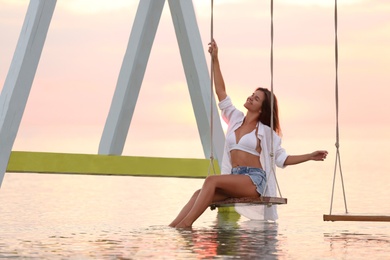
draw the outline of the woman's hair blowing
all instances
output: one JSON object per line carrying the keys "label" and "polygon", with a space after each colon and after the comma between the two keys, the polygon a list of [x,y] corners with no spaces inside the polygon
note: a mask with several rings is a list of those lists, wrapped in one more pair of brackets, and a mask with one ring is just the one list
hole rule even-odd
{"label": "woman's hair blowing", "polygon": [[[261,91],[265,94],[265,97],[262,103],[260,116],[259,117],[259,121],[265,125],[271,127],[271,93],[268,89],[259,87],[261,88],[259,88],[255,89]],[[281,129],[279,121],[278,109],[278,105],[276,96],[274,94],[273,113],[273,129],[280,137],[281,135]]]}

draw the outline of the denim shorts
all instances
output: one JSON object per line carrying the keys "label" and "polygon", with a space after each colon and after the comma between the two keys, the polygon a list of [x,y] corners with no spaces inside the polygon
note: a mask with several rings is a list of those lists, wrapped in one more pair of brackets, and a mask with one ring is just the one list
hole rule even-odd
{"label": "denim shorts", "polygon": [[266,173],[263,169],[259,168],[251,167],[240,166],[232,168],[231,173],[232,174],[241,174],[249,176],[256,187],[256,190],[260,195],[264,193],[266,182]]}

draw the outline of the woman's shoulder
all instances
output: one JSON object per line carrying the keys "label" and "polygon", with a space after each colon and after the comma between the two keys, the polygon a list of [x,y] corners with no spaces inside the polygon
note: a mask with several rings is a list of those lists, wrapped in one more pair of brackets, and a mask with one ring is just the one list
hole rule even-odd
{"label": "woman's shoulder", "polygon": [[271,130],[271,127],[260,122],[259,121],[258,129],[258,133],[262,135],[270,136],[272,132],[274,138],[281,139],[279,135],[274,131]]}
{"label": "woman's shoulder", "polygon": [[265,132],[267,131],[269,132],[271,128],[267,125],[266,125],[259,121],[258,126],[259,131],[261,130]]}
{"label": "woman's shoulder", "polygon": [[219,109],[223,109],[229,106],[232,106],[233,104],[231,99],[230,96],[227,95],[224,99],[219,101],[218,106],[221,108]]}
{"label": "woman's shoulder", "polygon": [[229,117],[233,117],[240,118],[244,116],[244,113],[235,107],[230,97],[228,95],[226,98],[218,103],[218,105],[220,109],[224,115],[229,115]]}

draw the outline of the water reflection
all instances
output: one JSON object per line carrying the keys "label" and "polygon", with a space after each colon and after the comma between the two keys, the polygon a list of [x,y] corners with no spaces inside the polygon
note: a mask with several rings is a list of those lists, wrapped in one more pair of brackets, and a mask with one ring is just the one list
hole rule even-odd
{"label": "water reflection", "polygon": [[324,233],[324,237],[325,241],[329,243],[329,254],[336,256],[344,256],[345,258],[349,256],[349,252],[353,252],[362,248],[370,248],[370,250],[364,251],[360,253],[359,257],[369,259],[373,259],[373,257],[377,257],[377,259],[384,259],[388,257],[388,253],[383,253],[383,249],[389,248],[390,244],[390,237],[386,235],[382,234],[370,234],[358,233],[347,231],[341,231],[343,232],[328,233]]}
{"label": "water reflection", "polygon": [[217,256],[236,257],[252,259],[268,257],[266,259],[273,259],[282,254],[278,249],[279,240],[278,233],[278,224],[264,221],[247,221],[239,222],[240,216],[234,212],[219,212],[213,226],[206,228],[195,228],[191,230],[177,230],[186,242],[186,249],[197,255],[197,258],[211,258]]}

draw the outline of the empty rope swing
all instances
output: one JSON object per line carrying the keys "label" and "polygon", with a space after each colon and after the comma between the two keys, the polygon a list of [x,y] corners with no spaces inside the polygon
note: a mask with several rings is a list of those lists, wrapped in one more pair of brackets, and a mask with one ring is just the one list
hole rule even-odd
{"label": "empty rope swing", "polygon": [[[263,193],[265,195],[269,194],[269,182],[271,178],[276,184],[279,195],[279,197],[266,196],[254,197],[233,198],[229,198],[218,202],[214,202],[209,206],[212,210],[218,207],[244,206],[253,205],[263,205],[270,206],[278,204],[287,204],[287,199],[282,197],[275,173],[276,171],[274,153],[274,141],[271,137],[271,150],[269,155],[271,159],[271,168],[270,174],[267,174],[265,189]],[[274,37],[273,24],[273,0],[270,1],[271,25],[271,45],[270,58],[271,86],[271,103],[270,107],[273,108],[274,106],[273,78],[273,41]],[[214,14],[213,7],[213,0],[211,0],[211,41],[214,39],[213,34],[213,18]],[[271,135],[273,138],[274,120],[274,109],[269,109],[271,110],[270,127]],[[213,59],[211,59],[211,95],[213,95]],[[211,149],[210,165],[214,165],[213,164],[213,152]],[[211,141],[212,139],[213,132],[212,129],[213,121],[211,117]],[[212,106],[211,107],[211,116],[213,115]],[[209,168],[209,174],[210,172],[211,166]],[[256,215],[252,218],[256,219]]]}
{"label": "empty rope swing", "polygon": [[[342,172],[340,152],[339,149],[340,145],[339,138],[339,128],[338,115],[339,111],[338,84],[338,40],[337,33],[338,23],[337,0],[335,0],[334,14],[335,34],[335,76],[336,74],[335,83],[335,90],[336,112],[336,144],[335,142],[336,150],[336,157],[334,170],[332,190],[330,207],[330,211],[329,215],[323,214],[323,221],[383,221],[385,222],[390,221],[390,216],[382,215],[358,214],[352,214],[348,212],[345,190]],[[334,192],[336,173],[337,175],[337,169],[339,169],[341,180],[343,196],[344,200],[345,212],[346,213],[342,214],[333,215],[332,212]]]}

